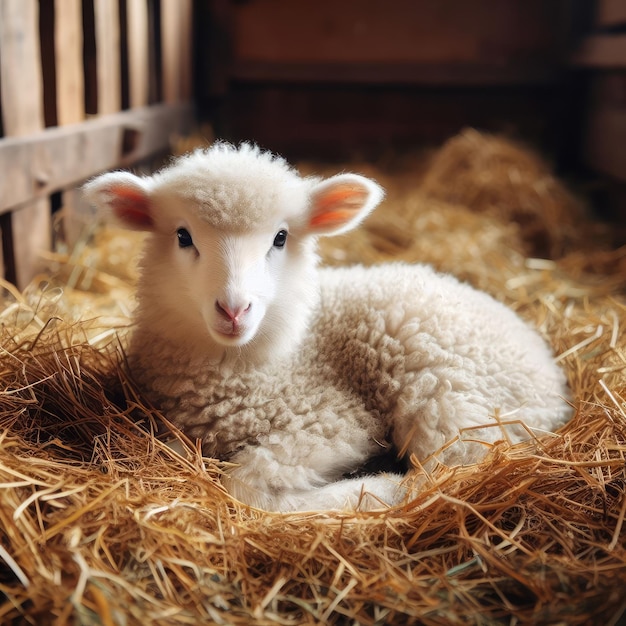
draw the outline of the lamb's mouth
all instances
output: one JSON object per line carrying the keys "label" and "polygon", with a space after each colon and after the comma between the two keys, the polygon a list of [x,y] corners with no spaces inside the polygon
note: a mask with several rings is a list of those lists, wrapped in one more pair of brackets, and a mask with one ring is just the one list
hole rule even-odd
{"label": "lamb's mouth", "polygon": [[238,330],[233,329],[232,331],[225,332],[220,330],[216,331],[222,337],[235,339],[240,338],[243,334],[243,333],[241,329],[236,329]]}
{"label": "lamb's mouth", "polygon": [[247,334],[244,328],[238,326],[230,329],[216,328],[212,328],[212,333],[217,341],[232,345],[235,344],[242,344],[247,342]]}
{"label": "lamb's mouth", "polygon": [[237,337],[244,333],[245,328],[239,321],[218,319],[211,326],[212,330],[219,335],[229,337]]}

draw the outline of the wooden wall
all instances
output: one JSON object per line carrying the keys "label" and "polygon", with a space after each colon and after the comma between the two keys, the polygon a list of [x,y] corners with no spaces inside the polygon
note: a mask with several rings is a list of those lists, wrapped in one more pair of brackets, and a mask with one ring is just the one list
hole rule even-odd
{"label": "wooden wall", "polygon": [[[170,134],[188,129],[195,120],[194,101],[216,127],[218,135],[232,140],[251,139],[291,157],[347,158],[356,155],[374,159],[383,153],[417,145],[438,144],[467,124],[518,136],[559,157],[581,153],[586,163],[626,188],[626,95],[625,1],[599,0],[582,4],[573,0],[243,0],[0,0],[0,217],[2,274],[23,287],[37,271],[38,250],[51,246],[51,214],[61,205],[68,214],[81,217],[83,209],[76,188],[87,178],[106,169],[133,166],[169,149]],[[571,26],[580,6],[595,7],[591,29],[571,57]],[[590,100],[581,97],[589,86]]]}
{"label": "wooden wall", "polygon": [[238,78],[291,78],[297,81],[315,77],[325,80],[392,82],[400,80],[444,83],[473,81],[506,83],[546,77],[550,71],[558,50],[559,40],[554,34],[559,16],[558,3],[541,0],[482,0],[478,2],[454,0],[301,0],[292,3],[280,0],[254,0],[234,4],[233,23],[234,75]]}
{"label": "wooden wall", "polygon": [[301,0],[290,2],[279,0],[211,0],[213,26],[223,42],[219,67],[212,66],[211,74],[221,76],[212,94],[221,133],[235,139],[251,138],[291,156],[348,156],[356,151],[372,158],[387,150],[441,141],[467,124],[517,135],[554,146],[563,138],[571,86],[563,66],[571,19],[567,0],[363,0]]}
{"label": "wooden wall", "polygon": [[107,169],[130,166],[169,149],[170,134],[191,126],[194,113],[192,103],[192,0],[0,0],[0,227],[2,231],[3,274],[23,287],[37,272],[39,250],[50,247],[52,211],[62,205],[71,214],[76,215],[80,202],[76,187],[89,177]]}
{"label": "wooden wall", "polygon": [[623,242],[625,237],[626,212],[626,2],[622,0],[595,0],[589,12],[587,26],[572,54],[571,60],[574,67],[578,69],[578,79],[585,87],[584,114],[581,121],[582,139],[579,149],[579,155],[593,183],[588,186],[592,204],[603,217],[615,223],[616,240]]}
{"label": "wooden wall", "polygon": [[[592,26],[588,35],[582,39],[573,56],[574,63],[580,68],[584,69],[589,86],[585,135],[585,139],[582,152],[586,164],[595,171],[613,179],[617,185],[623,185],[626,189],[626,2],[622,0],[598,0]],[[626,218],[626,190],[624,190],[624,209],[623,214]]]}

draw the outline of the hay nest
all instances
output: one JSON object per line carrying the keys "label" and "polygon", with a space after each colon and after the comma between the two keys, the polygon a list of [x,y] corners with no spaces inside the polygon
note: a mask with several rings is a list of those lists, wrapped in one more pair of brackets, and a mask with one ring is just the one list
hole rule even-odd
{"label": "hay nest", "polygon": [[224,464],[203,457],[191,441],[184,457],[172,451],[154,434],[159,411],[148,405],[122,368],[135,271],[130,259],[139,242],[135,234],[102,230],[76,252],[51,255],[51,273],[21,294],[7,285],[1,332],[0,457],[0,622],[38,624],[358,624],[617,623],[626,608],[623,592],[626,582],[626,355],[625,250],[599,251],[590,256],[573,253],[557,262],[526,258],[521,226],[453,204],[428,201],[410,171],[377,173],[390,190],[388,201],[361,231],[324,245],[326,262],[375,261],[395,258],[428,261],[492,292],[535,323],[548,337],[567,372],[575,399],[576,415],[558,434],[514,446],[498,444],[481,464],[450,470],[438,467],[416,499],[403,507],[359,514],[270,514],[235,503],[219,486]]}
{"label": "hay nest", "polygon": [[533,152],[505,138],[481,133],[473,129],[467,129],[448,141],[436,154],[422,184],[422,191],[429,197],[460,204],[473,210],[487,213],[505,221],[512,221],[518,224],[528,254],[557,258],[576,245],[583,243],[588,234],[580,223],[586,217],[581,202],[556,179],[546,162]]}

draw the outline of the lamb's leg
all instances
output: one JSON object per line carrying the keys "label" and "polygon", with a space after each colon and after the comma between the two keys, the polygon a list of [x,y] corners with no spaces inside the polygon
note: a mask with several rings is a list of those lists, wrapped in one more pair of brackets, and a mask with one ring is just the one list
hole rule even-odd
{"label": "lamb's leg", "polygon": [[288,494],[285,498],[286,511],[291,503],[294,511],[325,510],[350,511],[369,511],[386,508],[399,504],[405,499],[406,491],[402,484],[403,476],[399,474],[384,473],[380,474],[340,480],[315,489],[307,493]]}
{"label": "lamb's leg", "polygon": [[398,474],[384,474],[339,480],[331,482],[322,476],[320,470],[303,465],[286,464],[267,447],[255,447],[246,449],[237,454],[234,461],[239,464],[224,476],[224,484],[229,493],[242,502],[261,509],[283,512],[293,511],[342,510],[369,510],[378,509],[397,504],[404,498],[405,491],[401,484],[403,477]]}

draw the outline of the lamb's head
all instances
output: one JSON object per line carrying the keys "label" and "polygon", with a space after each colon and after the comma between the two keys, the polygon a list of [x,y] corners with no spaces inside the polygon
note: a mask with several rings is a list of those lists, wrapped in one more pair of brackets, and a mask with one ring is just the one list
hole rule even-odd
{"label": "lamb's head", "polygon": [[315,244],[318,236],[339,234],[356,226],[380,201],[384,193],[375,182],[355,174],[341,174],[327,179],[303,178],[282,159],[248,144],[237,147],[221,142],[206,150],[200,150],[178,159],[152,177],[138,177],[125,171],[105,174],[88,183],[85,189],[88,200],[127,228],[150,231],[142,261],[137,326],[217,358],[233,350],[262,358],[294,348],[298,343],[317,295]]}

